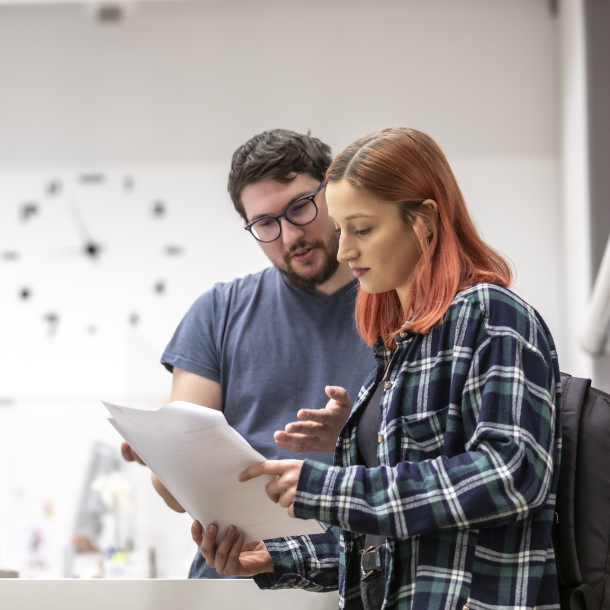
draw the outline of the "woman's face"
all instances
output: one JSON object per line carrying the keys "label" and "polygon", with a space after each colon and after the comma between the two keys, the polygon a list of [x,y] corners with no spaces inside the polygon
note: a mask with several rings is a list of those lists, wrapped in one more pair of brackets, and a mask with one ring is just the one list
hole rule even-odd
{"label": "woman's face", "polygon": [[[335,183],[328,183],[326,190],[326,196],[329,213],[340,233],[339,251],[337,257],[340,262],[348,262],[354,274],[359,279],[362,290],[369,293],[381,293],[395,289],[402,303],[405,303],[412,281],[412,273],[420,257],[420,247],[412,230],[402,219],[397,205],[355,190],[347,180],[343,179]],[[436,207],[436,203],[428,199],[425,203]]]}

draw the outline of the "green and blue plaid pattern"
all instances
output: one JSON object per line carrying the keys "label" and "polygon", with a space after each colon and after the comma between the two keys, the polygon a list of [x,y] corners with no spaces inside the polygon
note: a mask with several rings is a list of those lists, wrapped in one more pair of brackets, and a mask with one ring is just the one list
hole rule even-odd
{"label": "green and blue plaid pattern", "polygon": [[[299,481],[294,510],[299,518],[315,518],[332,526],[325,534],[265,541],[275,566],[275,575],[257,575],[257,585],[266,588],[299,588],[315,591],[340,590],[340,608],[362,608],[359,585],[359,554],[366,534],[387,536],[384,608],[500,610],[560,608],[554,554],[551,539],[561,446],[560,414],[561,388],[557,356],[550,332],[537,312],[509,290],[491,284],[477,284],[457,294],[442,322],[425,334],[400,332],[395,352],[385,351],[380,341],[374,347],[379,366],[366,380],[338,441],[334,467],[306,459]],[[359,419],[387,365],[379,433],[378,467],[366,470],[358,457],[356,434]]]}

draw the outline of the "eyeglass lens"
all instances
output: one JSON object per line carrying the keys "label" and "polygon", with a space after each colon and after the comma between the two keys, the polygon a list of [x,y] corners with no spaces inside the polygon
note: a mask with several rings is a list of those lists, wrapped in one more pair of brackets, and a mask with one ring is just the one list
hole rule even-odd
{"label": "eyeglass lens", "polygon": [[[313,221],[317,214],[317,208],[311,199],[303,199],[294,202],[286,211],[285,215],[288,221],[295,225],[305,225]],[[251,226],[251,230],[257,239],[265,242],[272,241],[278,238],[281,232],[281,227],[279,219],[267,217],[255,222]]]}

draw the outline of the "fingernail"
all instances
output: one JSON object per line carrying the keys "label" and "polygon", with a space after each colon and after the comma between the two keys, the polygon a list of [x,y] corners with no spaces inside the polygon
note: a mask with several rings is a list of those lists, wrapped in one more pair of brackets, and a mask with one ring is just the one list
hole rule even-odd
{"label": "fingernail", "polygon": [[208,529],[209,533],[213,534],[216,533],[217,529],[216,525],[210,525]]}

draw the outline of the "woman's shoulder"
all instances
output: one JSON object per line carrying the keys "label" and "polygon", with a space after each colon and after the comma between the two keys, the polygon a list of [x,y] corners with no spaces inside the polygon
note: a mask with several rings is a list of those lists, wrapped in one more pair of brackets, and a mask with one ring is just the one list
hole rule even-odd
{"label": "woman's shoulder", "polygon": [[457,293],[451,305],[452,308],[467,303],[482,312],[488,317],[493,314],[501,314],[502,312],[513,311],[526,317],[537,317],[538,315],[535,309],[514,292],[508,288],[494,284],[481,282],[473,284]]}
{"label": "woman's shoulder", "polygon": [[487,283],[476,283],[457,293],[447,313],[450,318],[467,316],[477,318],[484,328],[484,332],[490,337],[499,336],[511,336],[531,344],[536,345],[542,340],[554,348],[552,337],[548,328],[540,314],[528,303],[510,289],[498,285]]}

